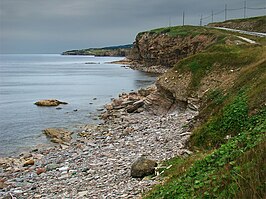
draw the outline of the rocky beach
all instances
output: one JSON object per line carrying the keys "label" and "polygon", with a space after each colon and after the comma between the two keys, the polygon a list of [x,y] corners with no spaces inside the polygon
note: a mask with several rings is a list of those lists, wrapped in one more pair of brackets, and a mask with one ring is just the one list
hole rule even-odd
{"label": "rocky beach", "polygon": [[186,143],[190,135],[189,128],[190,124],[197,112],[190,110],[175,110],[165,114],[155,115],[149,108],[148,97],[155,92],[154,86],[146,89],[142,89],[137,92],[127,93],[120,94],[118,98],[105,106],[106,110],[99,115],[104,121],[98,125],[84,125],[77,134],[77,139],[73,139],[67,143],[59,144],[49,148],[37,148],[33,151],[21,154],[20,157],[12,158],[2,158],[0,161],[1,168],[0,173],[0,197],[3,198],[137,198],[141,197],[142,193],[150,189],[152,185],[159,183],[160,179],[160,173],[142,178],[131,178],[131,166],[139,157],[144,156],[159,163],[156,170],[161,167],[160,162],[175,156],[183,156],[192,153],[186,147]]}

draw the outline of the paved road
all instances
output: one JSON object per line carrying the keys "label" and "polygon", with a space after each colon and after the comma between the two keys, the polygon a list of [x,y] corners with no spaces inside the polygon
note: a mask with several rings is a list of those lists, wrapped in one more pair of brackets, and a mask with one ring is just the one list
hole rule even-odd
{"label": "paved road", "polygon": [[241,30],[232,29],[228,28],[220,27],[214,27],[217,29],[225,30],[229,31],[236,32],[244,34],[256,36],[261,37],[266,37],[266,33],[253,32]]}

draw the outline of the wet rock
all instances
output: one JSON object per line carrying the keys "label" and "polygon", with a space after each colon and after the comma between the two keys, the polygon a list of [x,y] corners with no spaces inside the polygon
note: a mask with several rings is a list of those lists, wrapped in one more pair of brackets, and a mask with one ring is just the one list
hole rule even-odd
{"label": "wet rock", "polygon": [[28,161],[24,162],[23,167],[34,165],[34,163],[35,163],[33,159],[29,159],[31,160],[26,160]]}
{"label": "wet rock", "polygon": [[66,143],[71,141],[71,135],[72,133],[67,131],[63,129],[52,128],[48,128],[43,131],[46,136],[49,137],[52,142],[62,144],[66,144]]}
{"label": "wet rock", "polygon": [[47,107],[52,106],[57,106],[61,104],[68,104],[67,102],[63,102],[55,99],[46,99],[48,100],[43,100],[36,102],[35,101],[35,105],[40,106],[49,106]]}
{"label": "wet rock", "polygon": [[139,158],[134,162],[131,167],[131,177],[136,178],[142,178],[146,176],[151,175],[155,173],[155,168],[157,165],[156,161],[148,159],[143,156]]}
{"label": "wet rock", "polygon": [[105,107],[107,110],[112,110],[113,109],[113,105],[109,104],[106,104]]}

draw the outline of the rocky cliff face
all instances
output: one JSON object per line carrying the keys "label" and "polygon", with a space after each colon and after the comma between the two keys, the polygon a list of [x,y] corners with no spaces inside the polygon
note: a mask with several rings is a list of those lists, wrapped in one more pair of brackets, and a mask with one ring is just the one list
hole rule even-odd
{"label": "rocky cliff face", "polygon": [[[260,61],[261,53],[264,51],[260,45],[253,45],[243,41],[239,41],[239,38],[231,33],[204,27],[174,27],[154,30],[138,34],[133,49],[129,58],[139,66],[138,69],[154,69],[154,66],[165,67],[169,68],[164,74],[157,79],[156,84],[156,92],[154,92],[145,99],[145,104],[147,108],[151,110],[156,114],[162,114],[178,108],[184,109],[189,108],[195,110],[199,110],[202,106],[203,100],[206,96],[216,92],[226,93],[235,83],[236,79],[240,76],[241,69],[247,67],[256,60]],[[222,95],[226,95],[221,93],[221,99],[223,99]]]}
{"label": "rocky cliff face", "polygon": [[185,35],[179,35],[173,36],[169,34],[162,32],[157,33],[150,31],[151,32],[146,32],[138,34],[134,43],[134,46],[130,55],[128,58],[134,61],[138,64],[150,67],[153,66],[158,66],[171,67],[177,63],[180,60],[190,55],[192,55],[203,50],[208,46],[213,43],[217,38],[213,35],[199,34],[195,35],[191,34]]}

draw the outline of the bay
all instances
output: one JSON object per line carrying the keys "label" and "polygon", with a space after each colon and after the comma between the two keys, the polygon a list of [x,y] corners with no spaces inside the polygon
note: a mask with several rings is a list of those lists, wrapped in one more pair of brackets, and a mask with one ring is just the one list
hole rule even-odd
{"label": "bay", "polygon": [[[129,92],[152,84],[155,80],[155,75],[153,75],[129,69],[118,64],[109,64],[109,62],[123,59],[116,57],[71,56],[63,56],[55,54],[35,54],[33,55],[0,55],[0,156],[6,156],[17,155],[22,151],[27,150],[41,144],[49,144],[47,138],[43,135],[42,130],[46,128],[67,128],[72,130],[83,124],[97,122],[93,120],[98,114],[96,110],[103,107],[103,105],[109,102],[111,98],[117,97],[120,92]],[[54,107],[38,107],[33,104],[40,99],[56,99],[68,102],[68,105],[60,105],[60,111]]]}

